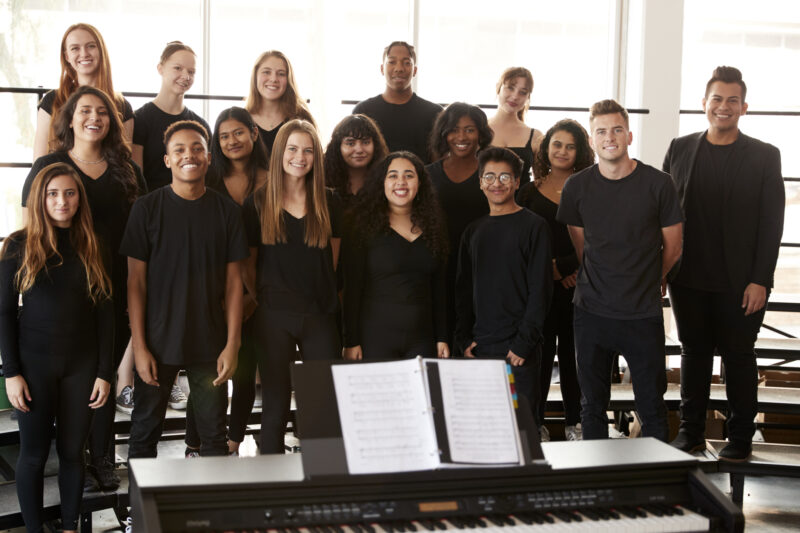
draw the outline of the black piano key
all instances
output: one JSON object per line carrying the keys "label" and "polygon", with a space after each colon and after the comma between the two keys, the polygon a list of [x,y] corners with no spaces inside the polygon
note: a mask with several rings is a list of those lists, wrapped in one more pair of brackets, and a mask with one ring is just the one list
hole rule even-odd
{"label": "black piano key", "polygon": [[386,532],[384,533],[394,533],[395,529],[392,524],[382,522],[377,524],[379,526]]}
{"label": "black piano key", "polygon": [[643,509],[650,513],[655,515],[656,516],[661,517],[665,515],[664,511],[657,506],[648,504],[648,505],[643,506]]}
{"label": "black piano key", "polygon": [[353,530],[354,533],[363,533],[363,529],[358,525],[360,524],[351,523],[353,524],[348,524],[348,527]]}
{"label": "black piano key", "polygon": [[684,515],[684,510],[681,508],[677,506],[676,505],[673,509],[677,515]]}
{"label": "black piano key", "polygon": [[499,527],[503,527],[506,523],[504,519],[500,516],[496,515],[487,515],[485,518],[491,522],[493,524]]}
{"label": "black piano key", "polygon": [[584,520],[583,519],[581,515],[575,511],[569,511],[572,517],[572,520],[576,522],[580,522]]}
{"label": "black piano key", "polygon": [[556,521],[551,513],[543,513],[542,516],[545,522],[550,523],[552,524]]}
{"label": "black piano key", "polygon": [[616,520],[620,519],[620,515],[616,510],[612,509],[608,509],[607,511],[609,515],[611,518]]}
{"label": "black piano key", "polygon": [[515,514],[515,517],[520,521],[527,525],[532,525],[535,521],[530,515],[529,513],[521,513],[519,514]]}
{"label": "black piano key", "polygon": [[564,522],[568,523],[572,522],[572,517],[570,512],[557,510],[552,513],[554,515],[559,519]]}
{"label": "black piano key", "polygon": [[638,515],[635,510],[629,507],[618,507],[614,510],[619,513],[620,513],[625,516],[632,519],[637,517]]}
{"label": "black piano key", "polygon": [[592,509],[585,508],[587,509],[581,509],[581,514],[582,514],[588,518],[593,521],[598,521],[600,518],[598,514]]}
{"label": "black piano key", "polygon": [[501,515],[501,519],[504,520],[505,524],[511,526],[515,525],[515,521],[514,520],[511,516],[507,515]]}
{"label": "black piano key", "polygon": [[374,528],[371,524],[367,523],[362,523],[358,525],[368,533],[376,533]]}
{"label": "black piano key", "polygon": [[437,527],[432,520],[426,519],[420,519],[419,522],[422,527],[429,531],[433,531],[437,530]]}
{"label": "black piano key", "polygon": [[392,524],[395,530],[401,533],[405,533],[407,530],[406,524],[401,521],[397,521]]}
{"label": "black piano key", "polygon": [[409,521],[404,521],[402,522],[406,530],[411,532],[415,532],[417,531],[417,527],[416,526],[413,522]]}
{"label": "black piano key", "polygon": [[647,516],[646,510],[641,507],[636,507],[635,510],[638,516],[639,517],[643,518]]}
{"label": "black piano key", "polygon": [[607,509],[601,508],[600,509],[599,507],[594,509],[595,511],[602,520],[607,520],[611,519],[611,515],[609,511]]}

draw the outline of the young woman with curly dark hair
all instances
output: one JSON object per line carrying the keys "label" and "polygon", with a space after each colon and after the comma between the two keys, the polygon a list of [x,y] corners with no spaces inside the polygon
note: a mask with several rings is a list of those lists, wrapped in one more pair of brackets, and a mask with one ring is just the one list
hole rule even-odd
{"label": "young woman with curly dark hair", "polygon": [[[568,440],[580,440],[580,390],[577,379],[573,327],[573,297],[577,271],[579,263],[566,226],[556,221],[556,215],[564,183],[570,175],[592,165],[594,161],[594,153],[590,146],[587,133],[579,123],[569,118],[558,122],[547,131],[534,161],[534,175],[538,176],[533,183],[525,184],[518,196],[519,204],[544,217],[549,224],[553,238],[553,276],[554,284],[552,304],[544,325],[544,339],[540,374],[541,380],[538,425],[544,429],[544,406],[549,389],[554,357],[558,351],[560,383],[565,413],[565,435]],[[546,439],[545,429],[542,436]]]}
{"label": "young woman with curly dark hair", "polygon": [[454,289],[459,245],[463,231],[474,220],[489,213],[489,207],[480,187],[477,153],[491,144],[493,135],[484,112],[476,106],[458,102],[451,104],[439,114],[435,122],[430,141],[430,150],[437,161],[426,166],[446,219],[449,239],[449,254],[446,273],[446,308],[448,340],[452,340],[455,324],[455,302]]}
{"label": "young woman with curly dark hair", "polygon": [[369,359],[397,359],[420,355],[428,357],[449,357],[448,339],[445,318],[445,264],[448,246],[444,222],[430,179],[421,160],[410,152],[393,152],[371,171],[354,207],[351,233],[345,238],[343,255],[344,289],[345,358],[350,360]]}
{"label": "young woman with curly dark hair", "polygon": [[343,203],[343,207],[347,210],[353,203],[354,198],[364,184],[368,173],[376,164],[384,159],[388,153],[387,145],[378,127],[372,119],[362,114],[346,116],[334,129],[329,143],[326,149],[324,158],[326,185],[336,191]]}

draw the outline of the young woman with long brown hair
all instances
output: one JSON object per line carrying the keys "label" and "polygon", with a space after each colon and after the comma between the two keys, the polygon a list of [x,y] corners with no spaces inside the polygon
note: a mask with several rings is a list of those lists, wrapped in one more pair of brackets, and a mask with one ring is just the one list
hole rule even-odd
{"label": "young woman with long brown hair", "polygon": [[257,295],[258,305],[254,316],[260,375],[262,379],[263,402],[261,422],[261,453],[284,453],[283,441],[290,403],[290,367],[297,345],[304,360],[335,359],[342,355],[336,314],[338,303],[335,267],[339,246],[340,209],[334,195],[325,188],[322,148],[314,126],[304,120],[291,120],[280,129],[276,138],[266,184],[244,202],[244,219],[251,256],[246,269],[246,285]]}
{"label": "young woman with long brown hair", "polygon": [[[59,462],[60,502],[64,531],[76,531],[84,477],[83,450],[91,420],[91,410],[103,406],[109,394],[112,372],[113,314],[110,308],[111,282],[106,273],[85,190],[75,170],[66,163],[53,163],[38,172],[31,185],[29,216],[25,228],[12,234],[5,240],[0,258],[0,343],[8,397],[13,407],[19,411],[20,453],[16,470],[16,485],[24,522],[29,531],[42,531],[43,473],[54,432]],[[21,294],[23,307],[17,308]]]}
{"label": "young woman with long brown hair", "polygon": [[134,126],[134,114],[130,103],[120,94],[114,92],[110,62],[106,45],[101,34],[94,26],[84,23],[70,25],[61,40],[61,71],[58,88],[47,92],[38,105],[36,134],[34,140],[34,161],[53,149],[52,144],[55,140],[55,132],[52,126],[52,120],[70,96],[78,87],[88,85],[99,89],[109,95],[114,102],[114,109],[123,124],[125,141],[131,143]]}

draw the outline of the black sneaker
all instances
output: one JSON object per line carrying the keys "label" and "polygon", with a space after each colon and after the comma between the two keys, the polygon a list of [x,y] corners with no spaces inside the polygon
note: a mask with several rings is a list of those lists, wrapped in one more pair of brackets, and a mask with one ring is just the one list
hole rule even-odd
{"label": "black sneaker", "polygon": [[687,453],[691,453],[704,450],[706,447],[706,443],[704,439],[694,437],[686,432],[680,431],[676,437],[670,444],[672,446]]}
{"label": "black sneaker", "polygon": [[105,457],[97,460],[93,460],[87,467],[87,471],[95,478],[100,489],[107,491],[112,491],[117,489],[120,484],[120,477],[114,472],[115,464]]}
{"label": "black sneaker", "polygon": [[750,456],[752,452],[752,443],[745,441],[731,441],[719,452],[718,457],[721,460],[732,462],[742,462],[747,460]]}
{"label": "black sneaker", "polygon": [[89,466],[87,465],[85,470],[84,477],[84,481],[83,492],[96,492],[100,491],[99,485],[96,479],[93,474],[89,470]]}

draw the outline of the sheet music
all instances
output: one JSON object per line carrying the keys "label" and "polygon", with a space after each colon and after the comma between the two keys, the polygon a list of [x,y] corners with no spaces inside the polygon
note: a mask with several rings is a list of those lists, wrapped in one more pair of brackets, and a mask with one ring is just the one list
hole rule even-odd
{"label": "sheet music", "polygon": [[510,392],[505,363],[500,360],[439,360],[438,364],[444,407],[444,415],[452,463],[503,464],[522,464],[520,440]]}
{"label": "sheet music", "polygon": [[422,377],[422,366],[419,358],[404,361],[342,365],[333,365],[332,371],[349,473],[356,474],[397,472],[434,469],[439,466],[439,456],[425,381]]}

